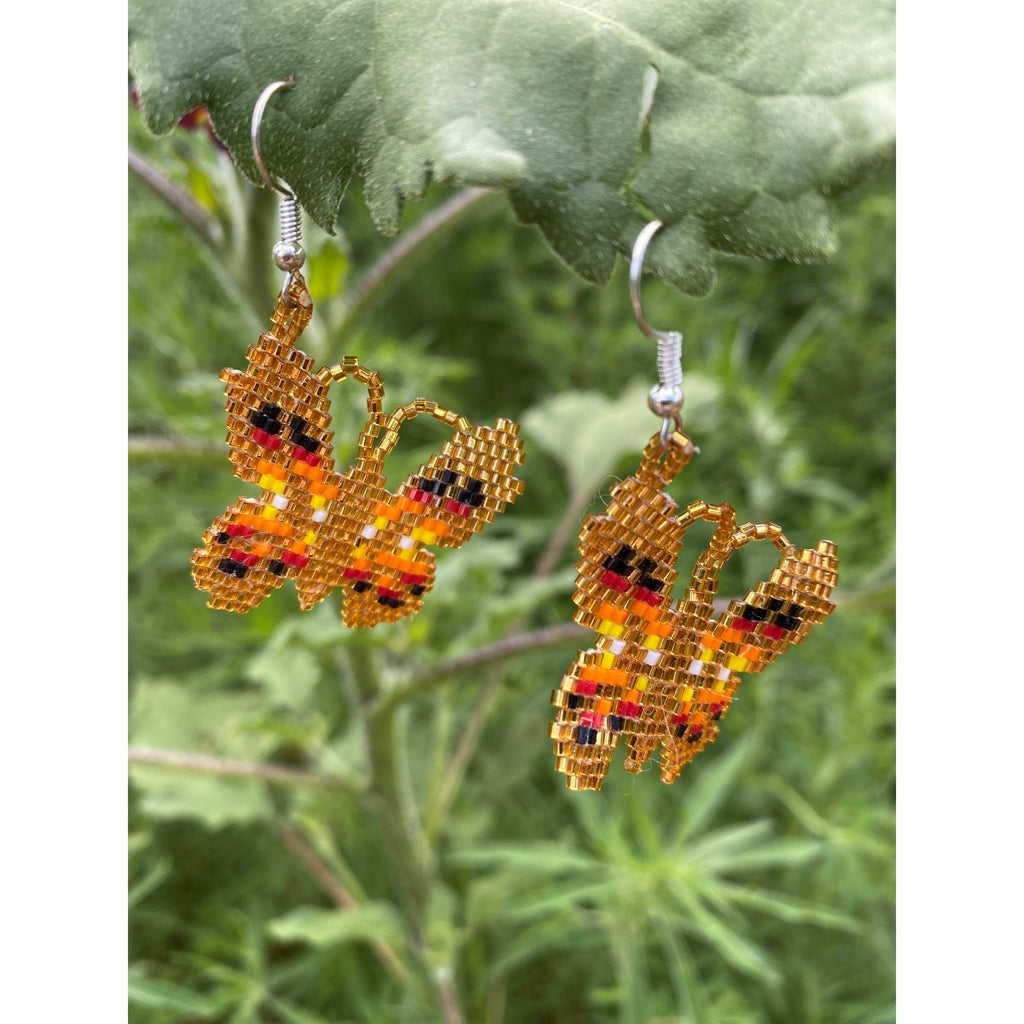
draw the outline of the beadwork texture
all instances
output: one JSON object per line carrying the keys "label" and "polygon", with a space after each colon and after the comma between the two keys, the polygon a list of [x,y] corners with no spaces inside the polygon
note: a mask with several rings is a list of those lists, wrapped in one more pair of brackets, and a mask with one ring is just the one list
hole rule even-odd
{"label": "beadwork texture", "polygon": [[[516,423],[500,418],[493,427],[473,426],[465,418],[421,397],[386,417],[383,411],[384,388],[379,374],[362,367],[354,356],[314,373],[313,360],[294,346],[311,317],[312,303],[301,274],[294,273],[287,295],[279,296],[269,328],[247,352],[248,370],[225,369],[229,457],[236,477],[261,487],[259,498],[241,497],[212,523],[192,557],[195,586],[210,593],[208,606],[243,613],[256,606],[288,577],[294,580],[302,609],[308,610],[340,586],[344,593],[343,622],[351,627],[370,627],[416,614],[434,583],[434,546],[459,547],[520,495],[524,484],[512,475],[524,457]],[[450,440],[392,493],[387,488],[382,464],[397,442],[401,423],[424,412],[456,430]],[[328,385],[350,378],[366,386],[369,418],[359,436],[356,460],[342,476],[334,468]]]}
{"label": "beadwork texture", "polygon": [[[596,647],[580,652],[551,699],[558,712],[549,732],[554,741],[556,770],[566,775],[569,789],[600,789],[620,738],[626,737],[625,770],[638,773],[659,745],[661,781],[673,783],[682,767],[719,735],[719,721],[731,706],[742,672],[760,672],[834,609],[828,599],[837,579],[836,545],[824,540],[811,549],[796,550],[775,523],[737,525],[733,507],[694,501],[682,510],[663,490],[694,455],[690,439],[676,431],[664,452],[656,434],[645,448],[639,470],[612,488],[612,500],[604,514],[588,517],[580,532],[574,620],[597,633]],[[718,621],[712,618],[719,573],[732,553],[753,540],[768,540],[782,553],[770,577],[729,606]],[[672,602],[675,566],[687,528],[700,519],[716,524],[708,549],[697,558],[685,597]]]}

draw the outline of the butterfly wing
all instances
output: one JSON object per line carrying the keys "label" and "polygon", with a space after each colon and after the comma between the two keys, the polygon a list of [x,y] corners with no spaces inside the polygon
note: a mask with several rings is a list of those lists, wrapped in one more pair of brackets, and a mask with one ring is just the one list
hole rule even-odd
{"label": "butterfly wing", "polygon": [[788,548],[768,580],[762,581],[741,600],[733,600],[719,621],[710,621],[703,631],[691,627],[683,638],[685,664],[678,705],[662,745],[662,780],[672,783],[680,769],[719,735],[718,721],[726,713],[740,683],[740,673],[759,673],[793,644],[800,643],[814,625],[821,623],[835,606],[828,600],[837,580],[836,545],[824,540],[811,549]]}
{"label": "butterfly wing", "polygon": [[[433,546],[458,547],[487,524],[522,492],[523,483],[511,475],[524,458],[517,424],[499,419],[494,427],[473,427],[460,431],[392,493],[384,488],[382,475],[375,486],[367,479],[348,489],[355,540],[340,561],[340,581],[345,591],[344,620],[349,626],[367,627],[408,617],[421,610],[424,598],[435,582]],[[422,400],[423,411],[434,411],[437,406]]]}
{"label": "butterfly wing", "polygon": [[[196,586],[210,593],[209,606],[244,613],[257,605],[287,577],[300,578],[326,529],[330,528],[331,507],[341,496],[342,481],[334,471],[327,386],[313,372],[313,360],[293,346],[309,317],[309,307],[302,305],[303,289],[294,305],[277,304],[271,327],[247,352],[247,370],[224,370],[220,378],[226,382],[228,443],[234,475],[261,488],[259,498],[242,498],[214,521],[191,558]],[[303,608],[324,596],[312,588],[303,595]]]}

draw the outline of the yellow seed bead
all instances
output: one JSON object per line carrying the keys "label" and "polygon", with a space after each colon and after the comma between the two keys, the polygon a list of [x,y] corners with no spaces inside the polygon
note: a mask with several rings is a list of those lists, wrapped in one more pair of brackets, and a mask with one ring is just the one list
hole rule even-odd
{"label": "yellow seed bead", "polygon": [[312,531],[307,531],[303,538],[303,542],[308,545],[315,544],[318,538],[317,534]]}
{"label": "yellow seed bead", "polygon": [[653,634],[648,634],[644,641],[643,646],[652,650],[656,650],[660,648],[661,644],[661,638]]}
{"label": "yellow seed bead", "polygon": [[692,699],[695,691],[693,687],[685,687],[682,692],[681,697],[682,701],[687,701]]}
{"label": "yellow seed bead", "polygon": [[387,517],[383,516],[377,516],[374,522],[374,525],[378,530],[387,527],[390,521]]}
{"label": "yellow seed bead", "polygon": [[322,495],[316,495],[310,499],[311,508],[320,509],[325,508],[326,500]]}
{"label": "yellow seed bead", "polygon": [[261,514],[263,518],[273,520],[277,518],[278,514],[278,510],[270,505],[265,505]]}
{"label": "yellow seed bead", "polygon": [[636,678],[633,688],[642,692],[646,690],[649,682],[648,677],[641,677]]}
{"label": "yellow seed bead", "polygon": [[699,660],[706,662],[710,662],[714,656],[715,652],[712,650],[704,648],[706,649],[702,649],[699,655]]}
{"label": "yellow seed bead", "polygon": [[610,652],[603,652],[601,659],[601,668],[610,668],[614,667],[615,661],[615,656]]}
{"label": "yellow seed bead", "polygon": [[264,489],[271,489],[274,482],[274,477],[267,473],[264,473],[259,480],[259,486]]}
{"label": "yellow seed bead", "polygon": [[424,545],[432,545],[436,543],[438,539],[438,534],[435,532],[427,530],[423,530],[421,540]]}
{"label": "yellow seed bead", "polygon": [[353,558],[361,558],[366,556],[368,552],[368,547],[365,545],[361,545],[361,546],[354,548],[351,554]]}
{"label": "yellow seed bead", "polygon": [[747,660],[737,655],[735,655],[728,658],[726,664],[729,669],[736,671],[744,671],[748,666]]}

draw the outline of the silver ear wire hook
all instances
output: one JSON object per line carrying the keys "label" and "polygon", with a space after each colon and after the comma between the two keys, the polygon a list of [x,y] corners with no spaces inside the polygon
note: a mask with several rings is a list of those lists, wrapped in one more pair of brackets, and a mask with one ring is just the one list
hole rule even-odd
{"label": "silver ear wire hook", "polygon": [[251,124],[251,139],[254,161],[266,185],[281,196],[280,213],[282,239],[273,248],[272,253],[276,264],[286,275],[281,295],[287,297],[294,273],[304,265],[305,254],[301,244],[301,210],[295,194],[274,181],[264,163],[261,151],[261,128],[265,111],[271,97],[279,90],[293,88],[294,78],[290,78],[272,83],[262,91],[255,104]]}
{"label": "silver ear wire hook", "polygon": [[659,375],[659,384],[654,386],[649,393],[648,402],[649,408],[663,419],[660,440],[662,450],[668,450],[671,436],[674,430],[683,430],[680,413],[683,403],[683,375],[681,367],[682,334],[678,332],[662,332],[650,328],[643,311],[640,294],[640,284],[645,253],[651,238],[663,226],[661,221],[652,221],[645,226],[637,236],[631,256],[629,277],[631,302],[637,324],[645,335],[658,342],[657,360]]}

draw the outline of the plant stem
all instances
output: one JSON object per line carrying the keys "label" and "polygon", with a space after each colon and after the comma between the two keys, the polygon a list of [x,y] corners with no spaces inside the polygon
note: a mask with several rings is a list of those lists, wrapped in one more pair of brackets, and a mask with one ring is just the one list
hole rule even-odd
{"label": "plant stem", "polygon": [[528,633],[515,633],[456,658],[422,669],[423,674],[413,682],[399,687],[383,698],[375,714],[396,706],[410,698],[440,685],[455,675],[501,661],[516,655],[559,644],[585,635],[585,631],[574,623],[570,622],[536,630]]}
{"label": "plant stem", "polygon": [[422,219],[393,245],[363,276],[350,292],[338,331],[348,330],[364,316],[377,300],[380,293],[393,286],[395,280],[410,267],[415,257],[422,254],[428,244],[437,242],[468,215],[489,200],[494,201],[501,194],[485,188],[469,188],[458,193]]}
{"label": "plant stem", "polygon": [[[278,821],[278,829],[286,846],[335,904],[342,909],[354,909],[360,905],[306,842],[298,828],[285,821]],[[380,961],[391,976],[401,983],[409,978],[409,970],[390,946],[382,940],[374,939],[369,942]]]}
{"label": "plant stem", "polygon": [[180,751],[142,747],[128,747],[128,760],[133,763],[153,765],[173,769],[255,779],[273,784],[311,786],[337,790],[356,796],[362,795],[362,791],[355,784],[339,776],[309,772],[266,764],[226,759],[209,755]]}
{"label": "plant stem", "polygon": [[210,442],[152,435],[135,435],[128,438],[128,459],[135,462],[149,462],[153,461],[183,463],[220,463],[227,459],[223,442]]}
{"label": "plant stem", "polygon": [[190,194],[166,178],[140,155],[129,148],[128,155],[128,168],[155,194],[180,216],[182,220],[198,234],[205,244],[215,250],[223,241],[223,231],[220,224],[197,203]]}

